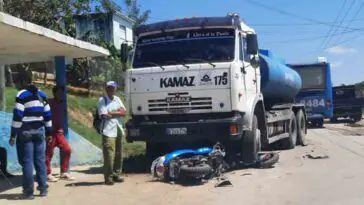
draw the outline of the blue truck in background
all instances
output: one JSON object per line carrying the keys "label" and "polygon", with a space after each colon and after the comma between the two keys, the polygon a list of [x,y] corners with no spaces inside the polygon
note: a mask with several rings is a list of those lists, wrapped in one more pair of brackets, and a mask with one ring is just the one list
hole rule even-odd
{"label": "blue truck in background", "polygon": [[296,97],[296,102],[302,103],[306,106],[307,118],[308,122],[312,125],[318,127],[323,127],[324,119],[331,119],[333,115],[333,89],[331,79],[331,73],[330,64],[324,60],[320,60],[316,63],[302,64],[290,64],[289,66],[293,69],[298,72],[301,77],[302,81],[302,86],[300,91]]}

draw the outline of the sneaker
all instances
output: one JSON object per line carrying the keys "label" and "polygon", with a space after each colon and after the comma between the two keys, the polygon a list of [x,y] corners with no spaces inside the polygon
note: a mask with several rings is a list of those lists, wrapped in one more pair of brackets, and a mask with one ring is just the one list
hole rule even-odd
{"label": "sneaker", "polygon": [[124,182],[124,179],[122,177],[118,176],[114,176],[113,179],[113,181],[120,183]]}
{"label": "sneaker", "polygon": [[105,184],[110,186],[115,184],[114,183],[113,181],[112,181],[105,181]]}
{"label": "sneaker", "polygon": [[21,198],[23,200],[33,200],[34,199],[34,195],[32,194],[23,194]]}
{"label": "sneaker", "polygon": [[50,182],[58,182],[58,179],[52,175],[50,173],[47,177],[47,180]]}
{"label": "sneaker", "polygon": [[46,197],[48,195],[48,191],[46,190],[42,190],[44,191],[40,191],[40,196],[42,197]]}
{"label": "sneaker", "polygon": [[60,179],[66,180],[69,181],[74,181],[75,179],[76,178],[70,175],[72,174],[68,173],[62,173],[60,177]]}

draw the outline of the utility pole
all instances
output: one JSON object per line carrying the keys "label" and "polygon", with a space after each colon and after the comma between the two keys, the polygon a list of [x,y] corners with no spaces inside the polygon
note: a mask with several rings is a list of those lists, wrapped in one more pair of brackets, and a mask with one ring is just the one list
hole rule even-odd
{"label": "utility pole", "polygon": [[[4,66],[1,61],[0,64],[0,111],[5,111],[5,70]],[[3,12],[3,6],[4,4],[3,0],[0,0],[0,12]]]}

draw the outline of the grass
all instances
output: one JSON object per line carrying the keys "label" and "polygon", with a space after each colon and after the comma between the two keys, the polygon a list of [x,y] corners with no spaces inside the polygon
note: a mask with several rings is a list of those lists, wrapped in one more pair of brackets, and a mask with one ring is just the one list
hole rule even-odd
{"label": "grass", "polygon": [[[95,111],[96,106],[99,98],[93,97],[92,98],[80,97],[72,94],[68,94],[67,101],[68,99],[68,107],[69,127],[76,132],[95,145],[101,148],[101,136],[96,132],[92,126],[92,115]],[[127,143],[123,138],[123,148],[124,156],[134,156],[144,154],[145,150],[145,143],[139,142],[131,143]],[[5,96],[6,98],[6,112],[12,112],[13,106],[15,103],[15,98],[18,91],[13,88],[6,88]],[[41,89],[46,93],[48,97],[52,96],[50,87],[41,86]],[[126,122],[129,118],[129,116],[126,116],[124,121]]]}

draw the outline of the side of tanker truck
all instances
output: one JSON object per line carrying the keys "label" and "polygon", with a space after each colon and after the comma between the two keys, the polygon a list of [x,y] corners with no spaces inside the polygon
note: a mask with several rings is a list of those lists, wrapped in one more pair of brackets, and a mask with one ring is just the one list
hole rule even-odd
{"label": "side of tanker truck", "polygon": [[[141,26],[136,29],[137,41],[130,68],[126,73],[125,84],[126,104],[131,118],[126,124],[128,142],[141,141],[146,142],[148,156],[155,157],[176,148],[189,148],[210,145],[218,142],[224,145],[229,159],[234,158],[247,165],[256,162],[259,152],[273,144],[278,143],[288,149],[293,149],[297,144],[306,145],[306,114],[304,104],[295,104],[294,99],[301,87],[301,79],[298,73],[286,66],[284,60],[273,55],[270,50],[259,50],[257,36],[254,29],[250,27],[236,14],[229,14],[222,17],[201,17],[159,22]],[[122,44],[121,49],[121,57],[125,62],[127,58],[126,45]]]}

